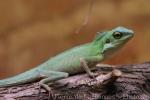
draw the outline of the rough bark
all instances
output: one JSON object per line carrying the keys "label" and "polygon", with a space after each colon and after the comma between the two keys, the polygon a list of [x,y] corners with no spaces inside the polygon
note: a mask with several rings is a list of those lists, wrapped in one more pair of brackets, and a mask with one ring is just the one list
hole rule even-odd
{"label": "rough bark", "polygon": [[39,91],[39,87],[38,82],[26,84],[24,85],[10,87],[4,88],[0,88],[0,100],[47,100],[49,97],[49,100],[109,100],[150,100],[150,62],[146,62],[148,63],[129,65],[122,65],[118,66],[117,65],[115,69],[108,67],[101,67],[96,69],[95,71],[98,75],[95,80],[90,78],[85,74],[80,74],[64,79],[57,81],[53,84],[51,85],[52,89],[52,95],[48,96],[50,95],[44,90],[42,88],[40,94]]}

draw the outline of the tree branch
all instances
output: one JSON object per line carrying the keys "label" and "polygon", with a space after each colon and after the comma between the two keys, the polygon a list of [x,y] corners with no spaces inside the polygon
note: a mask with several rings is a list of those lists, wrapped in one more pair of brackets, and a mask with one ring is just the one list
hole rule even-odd
{"label": "tree branch", "polygon": [[[94,79],[89,78],[87,74],[80,74],[73,76],[68,77],[68,78],[57,81],[53,84],[51,85],[52,89],[52,96],[50,100],[54,99],[55,100],[75,100],[73,99],[80,100],[94,100],[98,99],[109,100],[107,99],[116,100],[120,99],[127,100],[132,100],[130,99],[139,100],[150,100],[150,62],[147,62],[147,63],[131,65],[124,65],[116,66],[115,69],[108,67],[98,67],[95,71],[95,73],[99,75]],[[23,85],[16,86],[4,88],[0,88],[0,100],[45,100],[49,97],[47,92],[43,89],[41,89],[41,93],[39,95],[39,86],[38,82],[34,82],[36,83],[31,83]]]}

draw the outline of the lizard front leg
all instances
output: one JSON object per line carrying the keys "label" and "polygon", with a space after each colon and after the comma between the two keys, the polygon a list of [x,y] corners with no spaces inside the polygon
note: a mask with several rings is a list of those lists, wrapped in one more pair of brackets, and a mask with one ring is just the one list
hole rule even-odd
{"label": "lizard front leg", "polygon": [[88,63],[93,62],[97,62],[103,60],[103,56],[98,55],[98,56],[87,57],[85,58],[80,58],[80,63],[81,65],[89,76],[93,78],[95,78],[95,76],[93,72],[92,73],[89,67],[88,68]]}

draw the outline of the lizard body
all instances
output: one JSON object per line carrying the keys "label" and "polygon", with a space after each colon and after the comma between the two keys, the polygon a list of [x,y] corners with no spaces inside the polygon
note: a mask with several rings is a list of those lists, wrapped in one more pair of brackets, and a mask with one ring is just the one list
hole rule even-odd
{"label": "lizard body", "polygon": [[132,30],[127,29],[123,27],[118,27],[114,29],[109,31],[103,32],[97,35],[95,39],[91,42],[75,47],[57,55],[56,56],[51,58],[42,64],[38,66],[37,67],[23,73],[10,78],[5,78],[7,79],[0,80],[0,87],[10,86],[22,84],[30,82],[37,80],[40,80],[41,85],[49,91],[49,90],[46,84],[53,81],[67,77],[70,75],[76,74],[84,71],[82,67],[81,60],[84,60],[90,67],[94,67],[97,63],[102,61],[109,57],[112,54],[122,47],[126,42],[132,38],[134,34]]}

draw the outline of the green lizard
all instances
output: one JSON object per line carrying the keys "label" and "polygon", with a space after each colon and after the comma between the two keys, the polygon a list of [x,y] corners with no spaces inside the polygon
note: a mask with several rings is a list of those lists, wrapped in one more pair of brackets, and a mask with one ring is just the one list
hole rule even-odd
{"label": "green lizard", "polygon": [[126,44],[128,40],[132,38],[134,34],[132,30],[127,29],[123,27],[118,27],[112,30],[103,32],[97,35],[95,39],[91,42],[75,47],[64,52],[55,56],[56,57],[51,58],[47,61],[37,67],[23,73],[10,78],[5,78],[7,79],[0,80],[0,87],[12,86],[16,85],[23,84],[34,81],[40,81],[39,84],[48,91],[50,91],[50,89],[48,85],[47,84],[54,81],[64,78],[68,77],[68,75],[71,75],[76,74],[85,70],[90,76],[93,76],[92,72],[91,72],[89,67],[94,67],[97,63],[102,61],[109,57],[112,53],[117,51],[119,49],[124,46],[125,42]]}

